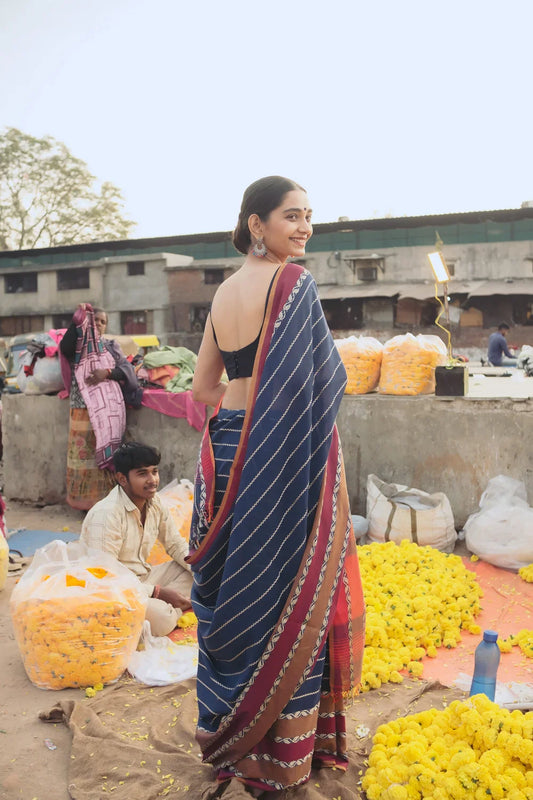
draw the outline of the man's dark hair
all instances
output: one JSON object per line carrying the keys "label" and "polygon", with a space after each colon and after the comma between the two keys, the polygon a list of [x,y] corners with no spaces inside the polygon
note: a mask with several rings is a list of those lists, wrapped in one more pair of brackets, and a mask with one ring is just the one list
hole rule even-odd
{"label": "man's dark hair", "polygon": [[160,452],[155,448],[145,444],[137,442],[126,442],[119,447],[113,455],[113,462],[116,472],[119,472],[127,476],[130,470],[144,467],[155,466],[159,464],[161,459]]}
{"label": "man's dark hair", "polygon": [[505,330],[510,330],[510,326],[505,322],[501,322],[498,326],[498,331]]}

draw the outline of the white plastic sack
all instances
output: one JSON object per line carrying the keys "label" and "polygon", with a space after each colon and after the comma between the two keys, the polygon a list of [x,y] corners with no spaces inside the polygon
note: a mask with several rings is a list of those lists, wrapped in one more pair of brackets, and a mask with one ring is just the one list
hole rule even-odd
{"label": "white plastic sack", "polygon": [[448,498],[444,493],[429,494],[421,490],[398,484],[387,484],[372,473],[367,479],[367,518],[369,523],[368,542],[378,542],[393,541],[399,544],[403,540],[413,541],[421,546],[431,546],[445,553],[452,553],[457,538],[452,511]]}
{"label": "white plastic sack", "polygon": [[358,515],[351,515],[351,520],[355,538],[359,544],[363,543],[365,537],[368,531],[369,524],[367,519],[365,517]]}
{"label": "white plastic sack", "polygon": [[188,541],[193,509],[194,487],[190,480],[186,479],[174,479],[159,491],[158,495],[160,499],[169,511],[181,535]]}
{"label": "white plastic sack", "polygon": [[508,476],[500,475],[490,480],[480,500],[480,510],[469,517],[464,527],[465,538],[468,549],[485,561],[499,567],[516,570],[533,563],[533,509],[528,505],[525,484]]}
{"label": "white plastic sack", "polygon": [[198,661],[198,645],[181,645],[174,642],[167,636],[156,637],[152,635],[149,621],[145,620],[140,642],[144,644],[144,649],[135,651],[131,656],[128,665],[128,670],[135,679],[148,686],[161,686],[179,682],[196,676]]}
{"label": "white plastic sack", "polygon": [[17,383],[21,391],[27,395],[40,395],[60,392],[64,387],[59,359],[58,356],[38,358],[35,363],[32,375],[27,376],[24,371],[24,366],[31,363],[32,355],[28,353],[23,360],[21,367],[17,375]]}

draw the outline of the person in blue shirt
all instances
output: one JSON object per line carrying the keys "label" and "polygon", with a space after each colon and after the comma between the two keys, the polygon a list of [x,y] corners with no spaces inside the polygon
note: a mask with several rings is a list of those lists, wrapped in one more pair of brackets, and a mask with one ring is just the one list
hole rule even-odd
{"label": "person in blue shirt", "polygon": [[498,325],[498,330],[490,335],[488,343],[488,362],[494,366],[517,366],[517,360],[510,351],[505,338],[510,328],[507,323],[503,322]]}

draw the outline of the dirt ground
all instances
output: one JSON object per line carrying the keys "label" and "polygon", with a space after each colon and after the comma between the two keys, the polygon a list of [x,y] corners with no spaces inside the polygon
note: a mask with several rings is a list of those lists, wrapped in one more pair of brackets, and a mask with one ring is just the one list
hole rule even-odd
{"label": "dirt ground", "polygon": [[[17,577],[9,576],[5,589],[0,594],[0,800],[70,800],[67,788],[67,768],[71,745],[71,733],[65,725],[49,725],[40,721],[37,716],[41,710],[48,711],[57,701],[58,694],[64,699],[80,699],[80,690],[63,690],[59,693],[41,690],[32,685],[26,676],[14,637],[9,612],[9,599]],[[61,531],[67,526],[71,532],[80,533],[83,515],[67,506],[58,505],[39,508],[19,503],[7,502],[6,519],[8,529],[24,528]],[[49,749],[44,740],[51,740],[56,749]]]}
{"label": "dirt ground", "polygon": [[[46,724],[39,719],[39,711],[50,711],[59,700],[80,700],[86,696],[80,689],[67,689],[57,692],[38,689],[27,678],[14,637],[9,610],[9,600],[17,579],[16,575],[9,575],[5,589],[0,595],[0,800],[71,800],[68,790],[67,771],[71,754],[72,734],[65,724]],[[60,532],[67,528],[73,533],[81,532],[83,513],[64,505],[37,507],[7,500],[6,520],[8,529],[48,530]],[[98,793],[93,800],[102,800],[106,795]],[[3,482],[0,464],[0,487]]]}

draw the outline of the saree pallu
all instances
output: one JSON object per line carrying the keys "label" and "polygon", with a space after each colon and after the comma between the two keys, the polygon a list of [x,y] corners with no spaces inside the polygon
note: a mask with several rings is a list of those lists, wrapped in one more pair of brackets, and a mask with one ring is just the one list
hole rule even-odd
{"label": "saree pallu", "polygon": [[105,497],[115,484],[114,475],[110,470],[98,468],[95,455],[96,441],[87,409],[83,408],[71,408],[67,456],[67,472],[66,476],[67,502],[71,507],[81,510],[89,510],[97,502]]}
{"label": "saree pallu", "polygon": [[346,382],[346,374],[323,315],[315,283],[308,271],[291,263],[278,270],[270,295],[255,362],[246,414],[221,410],[206,429],[197,469],[189,561],[194,572],[193,607],[198,618],[199,659],[197,683],[199,710],[197,737],[205,760],[215,767],[219,781],[234,777],[260,789],[276,790],[306,782],[312,763],[342,767],[346,765],[343,701],[359,684],[364,642],[364,606],[342,458],[335,420]]}

